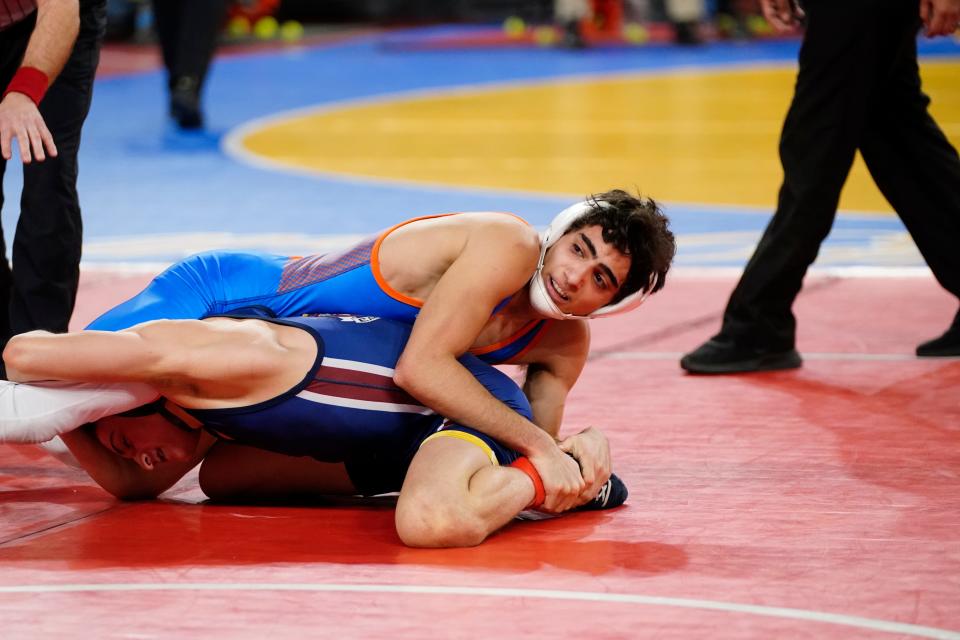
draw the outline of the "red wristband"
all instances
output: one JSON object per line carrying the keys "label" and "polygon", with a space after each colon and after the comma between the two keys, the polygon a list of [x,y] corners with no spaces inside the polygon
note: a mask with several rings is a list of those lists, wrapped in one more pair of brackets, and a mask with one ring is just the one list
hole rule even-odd
{"label": "red wristband", "polygon": [[540,476],[533,465],[527,457],[520,457],[510,464],[511,467],[518,469],[523,472],[530,478],[534,485],[535,495],[533,501],[529,504],[527,508],[537,508],[541,506],[545,499],[545,490]]}
{"label": "red wristband", "polygon": [[24,66],[19,68],[12,79],[3,94],[4,99],[10,92],[17,92],[28,96],[38,107],[48,88],[49,80],[46,74],[37,68]]}

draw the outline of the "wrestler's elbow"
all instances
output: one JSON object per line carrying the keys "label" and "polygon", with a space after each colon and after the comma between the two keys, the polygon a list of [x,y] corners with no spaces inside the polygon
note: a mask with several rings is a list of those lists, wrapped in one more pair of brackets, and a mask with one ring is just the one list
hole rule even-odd
{"label": "wrestler's elbow", "polygon": [[416,395],[417,390],[422,387],[424,379],[424,367],[422,367],[422,361],[418,361],[415,356],[411,356],[404,352],[398,361],[394,369],[393,378],[393,382],[398,386],[411,394]]}
{"label": "wrestler's elbow", "polygon": [[8,379],[15,381],[20,381],[31,372],[35,365],[37,352],[35,343],[39,334],[43,334],[47,332],[37,331],[13,336],[9,341],[3,351],[3,360],[7,370]]}
{"label": "wrestler's elbow", "polygon": [[444,372],[447,361],[456,364],[456,358],[452,355],[426,349],[412,350],[408,347],[398,361],[394,369],[393,380],[395,384],[412,395],[425,401],[432,395],[431,390],[435,388],[439,380],[445,380]]}

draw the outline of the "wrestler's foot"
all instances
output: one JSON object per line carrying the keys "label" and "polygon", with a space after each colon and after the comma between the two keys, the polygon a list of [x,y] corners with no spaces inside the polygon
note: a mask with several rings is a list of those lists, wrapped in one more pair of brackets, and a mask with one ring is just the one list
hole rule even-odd
{"label": "wrestler's foot", "polygon": [[573,509],[572,511],[604,510],[618,507],[624,503],[628,495],[628,491],[622,480],[614,474],[611,474],[610,478],[601,488],[598,494],[593,500]]}

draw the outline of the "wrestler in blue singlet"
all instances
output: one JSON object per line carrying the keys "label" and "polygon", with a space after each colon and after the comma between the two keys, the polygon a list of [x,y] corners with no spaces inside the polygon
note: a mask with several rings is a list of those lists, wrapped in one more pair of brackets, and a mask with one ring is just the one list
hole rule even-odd
{"label": "wrestler in blue singlet", "polygon": [[[88,325],[88,329],[115,331],[146,321],[160,319],[195,319],[230,313],[242,308],[265,307],[275,316],[289,317],[312,313],[345,313],[381,317],[413,324],[423,302],[407,297],[389,287],[379,272],[378,252],[381,242],[389,233],[408,223],[426,218],[416,218],[399,224],[342,252],[295,258],[268,254],[222,251],[197,254],[175,264],[159,275],[138,295],[107,312]],[[475,351],[479,358],[490,363],[507,362],[531,346],[547,324],[545,320],[530,323],[504,341]]]}
{"label": "wrestler in blue singlet", "polygon": [[[423,441],[430,437],[457,436],[481,447],[494,464],[510,464],[520,455],[478,431],[446,422],[393,383],[392,373],[412,329],[408,324],[371,317],[324,315],[281,319],[259,319],[303,329],[316,338],[317,358],[300,383],[273,399],[245,407],[222,409],[186,410],[216,436],[242,444],[289,455],[308,455],[325,462],[344,462],[358,491],[368,495],[399,490],[409,462]],[[508,376],[468,354],[459,360],[493,395],[529,419],[533,414],[526,396]]]}

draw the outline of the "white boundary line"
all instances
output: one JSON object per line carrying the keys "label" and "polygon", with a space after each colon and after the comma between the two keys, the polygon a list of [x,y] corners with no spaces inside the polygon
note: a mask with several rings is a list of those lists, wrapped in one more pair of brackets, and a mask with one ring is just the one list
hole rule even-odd
{"label": "white boundary line", "polygon": [[415,585],[346,584],[321,583],[223,583],[172,583],[168,584],[148,583],[131,584],[106,583],[100,584],[22,585],[0,586],[0,592],[9,594],[42,593],[184,591],[260,591],[374,593],[391,593],[425,595],[455,595],[504,598],[532,598],[556,600],[635,604],[728,612],[832,624],[941,640],[960,640],[960,632],[937,628],[849,615],[782,607],[776,607],[709,600],[632,594],[536,589]]}

